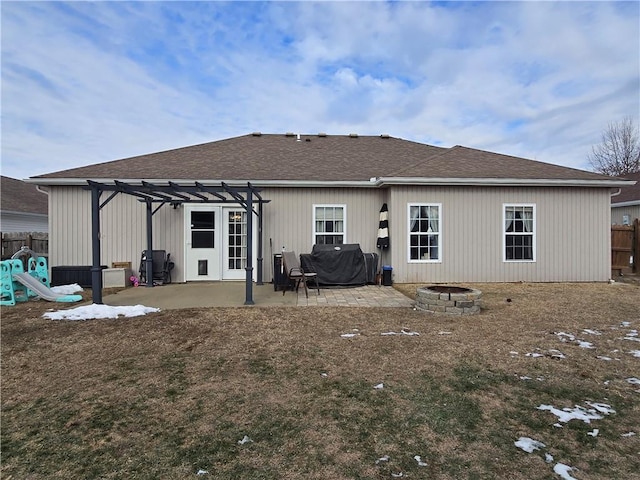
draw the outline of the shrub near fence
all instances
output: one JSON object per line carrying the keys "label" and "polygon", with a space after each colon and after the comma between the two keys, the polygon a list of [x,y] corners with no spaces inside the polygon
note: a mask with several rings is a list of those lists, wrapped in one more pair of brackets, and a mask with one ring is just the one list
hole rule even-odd
{"label": "shrub near fence", "polygon": [[2,260],[8,259],[15,253],[25,246],[41,256],[48,257],[48,233],[42,232],[7,232],[2,234],[2,251],[1,256]]}

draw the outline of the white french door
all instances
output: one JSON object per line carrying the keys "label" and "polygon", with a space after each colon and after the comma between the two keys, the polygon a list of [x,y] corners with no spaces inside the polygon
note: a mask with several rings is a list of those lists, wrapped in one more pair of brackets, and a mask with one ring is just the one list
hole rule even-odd
{"label": "white french door", "polygon": [[[247,252],[248,245],[247,238],[247,213],[241,206],[226,207],[203,204],[193,205],[185,204],[185,281],[243,280],[246,278]],[[257,227],[254,218],[254,233],[253,238],[254,252],[256,251]],[[254,254],[254,275],[256,263]]]}

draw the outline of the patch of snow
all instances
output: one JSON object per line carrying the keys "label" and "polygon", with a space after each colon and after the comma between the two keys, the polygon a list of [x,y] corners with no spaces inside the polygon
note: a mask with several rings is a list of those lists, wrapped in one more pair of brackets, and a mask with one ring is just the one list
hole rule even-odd
{"label": "patch of snow", "polygon": [[596,330],[588,329],[583,329],[583,332],[588,334],[595,335],[602,335],[602,333]]}
{"label": "patch of snow", "polygon": [[519,379],[524,380],[531,380],[532,378],[528,376],[519,376]]}
{"label": "patch of snow", "polygon": [[528,453],[532,453],[536,450],[546,447],[546,445],[540,441],[534,440],[528,437],[520,437],[518,441],[514,442],[514,445],[519,448]]}
{"label": "patch of snow", "polygon": [[197,475],[207,475],[209,472],[208,471],[203,469],[199,469],[197,473]]}
{"label": "patch of snow", "polygon": [[510,351],[510,354],[514,356],[517,355],[518,355],[520,354],[516,351]]}
{"label": "patch of snow", "polygon": [[599,359],[607,361],[611,361],[614,360],[610,357],[606,356],[596,356],[597,359]]}
{"label": "patch of snow", "polygon": [[76,283],[73,284],[51,287],[51,291],[57,294],[62,295],[69,295],[73,294],[77,292],[82,292],[83,288]]}
{"label": "patch of snow", "polygon": [[326,372],[322,372],[321,375],[324,379],[325,378],[329,376],[328,375]]}
{"label": "patch of snow", "polygon": [[556,358],[563,359],[567,357],[563,354],[563,353],[558,350],[554,349],[550,349],[548,352],[552,358]]}
{"label": "patch of snow", "polygon": [[627,382],[633,385],[640,385],[640,379],[633,377],[625,379]]}
{"label": "patch of snow", "polygon": [[440,335],[451,335],[452,333],[453,332],[445,331],[441,331],[437,333]]}
{"label": "patch of snow", "polygon": [[631,437],[636,435],[636,433],[632,431],[630,432],[628,432],[620,435],[623,437]]}
{"label": "patch of snow", "polygon": [[351,338],[361,335],[358,333],[346,333],[339,335],[343,338]]}
{"label": "patch of snow", "polygon": [[382,383],[377,384],[372,388],[377,389],[379,390],[384,388],[384,384]]}
{"label": "patch of snow", "polygon": [[554,427],[559,428],[563,428],[563,424],[562,426],[560,423],[557,423],[553,424]]}
{"label": "patch of snow", "polygon": [[427,466],[427,463],[422,461],[421,456],[419,455],[415,455],[413,458],[415,459],[418,465],[419,466],[423,467]]}
{"label": "patch of snow", "polygon": [[631,322],[627,321],[623,321],[620,326],[625,327],[627,327],[631,325]]}
{"label": "patch of snow", "polygon": [[240,444],[238,445],[243,445],[248,443],[252,443],[254,441],[246,435],[244,435],[244,437],[236,443]]}
{"label": "patch of snow", "polygon": [[640,358],[640,350],[632,350],[627,353],[633,354],[632,355],[635,357]]}
{"label": "patch of snow", "polygon": [[114,319],[120,316],[129,317],[133,317],[145,315],[148,313],[159,312],[160,309],[152,307],[146,307],[142,305],[128,306],[113,306],[98,304],[91,304],[93,305],[82,306],[70,309],[44,313],[42,317],[54,320],[79,320],[102,319]]}
{"label": "patch of snow", "polygon": [[594,429],[590,432],[587,432],[587,435],[594,437],[598,436],[599,432],[599,429]]}
{"label": "patch of snow", "polygon": [[412,331],[408,329],[404,328],[401,330],[401,334],[409,336],[419,336],[420,334],[420,333],[413,331]]}
{"label": "patch of snow", "polygon": [[564,342],[568,340],[573,341],[575,340],[575,336],[574,335],[563,332],[555,332],[555,335],[558,336],[560,340]]}
{"label": "patch of snow", "polygon": [[542,410],[549,411],[553,414],[558,417],[559,422],[566,423],[573,419],[585,421],[583,422],[588,423],[592,420],[604,418],[593,409],[588,410],[582,407],[578,406],[572,409],[570,408],[565,408],[560,410],[550,405],[544,405],[544,404],[537,407],[538,410]]}
{"label": "patch of snow", "polygon": [[571,472],[576,469],[567,465],[561,463],[557,463],[554,467],[554,473],[555,473],[560,476],[563,480],[577,480],[576,478],[570,475],[570,471]]}
{"label": "patch of snow", "polygon": [[587,341],[577,340],[578,345],[582,348],[591,349],[595,348],[593,344],[592,343]]}
{"label": "patch of snow", "polygon": [[394,478],[399,478],[404,477],[404,474],[401,472],[397,473],[391,473],[391,476]]}
{"label": "patch of snow", "polygon": [[384,462],[388,462],[390,459],[391,458],[387,455],[385,455],[379,458],[375,461],[375,464],[379,464]]}
{"label": "patch of snow", "polygon": [[610,405],[602,403],[588,402],[587,400],[586,404],[592,407],[599,412],[604,414],[606,415],[613,414],[617,413],[615,411]]}
{"label": "patch of snow", "polygon": [[400,332],[401,333],[399,333],[392,331],[384,332],[379,335],[384,336],[391,336],[400,334],[410,336],[417,336],[421,335],[417,332],[411,331],[410,330],[406,328],[402,328]]}
{"label": "patch of snow", "polygon": [[543,357],[544,355],[540,353],[527,353],[526,356],[534,358]]}
{"label": "patch of snow", "polygon": [[553,462],[554,458],[551,454],[547,453],[545,453],[545,461],[546,463],[550,463]]}

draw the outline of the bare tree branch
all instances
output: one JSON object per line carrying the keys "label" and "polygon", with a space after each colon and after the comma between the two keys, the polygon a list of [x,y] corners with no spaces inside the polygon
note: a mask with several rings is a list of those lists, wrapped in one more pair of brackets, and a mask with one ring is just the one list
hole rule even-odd
{"label": "bare tree branch", "polygon": [[592,153],[588,156],[588,160],[594,170],[607,175],[619,176],[640,171],[640,132],[638,128],[631,117],[626,117],[618,122],[610,123],[602,135],[602,143],[592,147]]}

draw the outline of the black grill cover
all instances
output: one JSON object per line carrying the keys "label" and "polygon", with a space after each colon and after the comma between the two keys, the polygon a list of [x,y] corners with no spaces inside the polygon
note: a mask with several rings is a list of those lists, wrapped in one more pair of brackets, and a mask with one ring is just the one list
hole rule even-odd
{"label": "black grill cover", "polygon": [[306,271],[316,271],[319,284],[326,285],[364,285],[369,282],[371,278],[375,279],[375,272],[369,272],[374,259],[365,259],[365,255],[358,244],[345,244],[341,245],[314,245],[311,254],[304,254],[300,255],[302,268]]}

